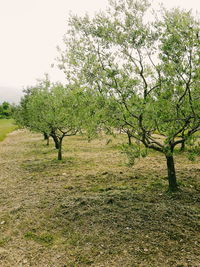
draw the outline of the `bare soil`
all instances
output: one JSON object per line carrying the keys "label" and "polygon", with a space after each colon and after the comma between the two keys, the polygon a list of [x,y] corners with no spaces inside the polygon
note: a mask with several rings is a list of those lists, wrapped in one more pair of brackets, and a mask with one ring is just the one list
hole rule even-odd
{"label": "bare soil", "polygon": [[64,142],[64,160],[59,163],[56,159],[57,154],[52,143],[47,147],[40,134],[34,134],[20,129],[10,134],[0,145],[0,267],[26,267],[30,266],[39,267],[92,266],[153,266],[200,267],[200,156],[193,162],[189,161],[185,154],[176,156],[177,177],[180,184],[180,191],[176,193],[167,193],[166,164],[163,156],[153,152],[148,157],[137,160],[135,165],[131,167],[127,165],[127,158],[118,150],[118,144],[122,142],[123,136],[108,142],[107,138],[96,139],[89,143],[85,137],[78,136],[66,138]]}

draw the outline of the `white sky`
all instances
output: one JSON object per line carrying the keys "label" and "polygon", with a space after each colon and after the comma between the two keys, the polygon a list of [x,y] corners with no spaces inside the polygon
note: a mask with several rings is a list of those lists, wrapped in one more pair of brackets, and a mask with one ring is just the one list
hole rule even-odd
{"label": "white sky", "polygon": [[[55,62],[54,60],[58,55],[56,47],[61,44],[63,36],[67,29],[67,16],[71,10],[72,13],[83,14],[86,12],[93,13],[100,9],[104,9],[107,5],[107,0],[0,0],[0,102],[4,101],[17,102],[22,94],[23,87],[34,84],[37,78],[43,77],[43,74],[48,72],[53,80],[61,80],[63,76],[62,72],[51,68],[51,64]],[[200,11],[200,0],[163,0],[165,7],[179,6],[188,9],[192,9]],[[163,2],[159,0],[154,0],[154,3]]]}

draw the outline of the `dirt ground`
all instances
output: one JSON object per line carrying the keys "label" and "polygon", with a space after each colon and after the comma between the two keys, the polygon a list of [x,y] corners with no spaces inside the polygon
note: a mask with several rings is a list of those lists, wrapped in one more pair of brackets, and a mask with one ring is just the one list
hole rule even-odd
{"label": "dirt ground", "polygon": [[118,151],[118,139],[108,143],[106,139],[98,139],[88,143],[86,138],[77,136],[64,140],[64,159],[61,163],[56,160],[56,152],[52,143],[47,147],[40,134],[35,134],[22,130],[17,130],[9,135],[0,145],[0,267],[55,267],[78,266],[153,266],[200,267],[200,157],[197,157],[196,161],[190,162],[185,155],[176,157],[177,174],[181,191],[171,194],[166,192],[167,187],[165,158],[153,152],[146,158],[137,161],[133,167],[127,166],[125,156]]}

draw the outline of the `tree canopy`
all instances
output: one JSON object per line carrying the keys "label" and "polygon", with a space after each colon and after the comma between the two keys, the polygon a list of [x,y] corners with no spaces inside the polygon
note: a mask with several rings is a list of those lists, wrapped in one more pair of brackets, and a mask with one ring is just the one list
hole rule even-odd
{"label": "tree canopy", "polygon": [[119,125],[131,130],[131,135],[146,147],[161,152],[165,155],[167,162],[169,184],[170,190],[176,190],[177,186],[173,155],[175,147],[188,141],[193,137],[195,132],[200,130],[199,80],[200,76],[200,53],[199,22],[190,12],[179,9],[163,10],[150,21],[146,20],[151,5],[146,1],[117,0],[119,1],[110,1],[109,9],[105,12],[100,12],[91,19],[88,15],[84,17],[72,16],[69,23],[70,28],[65,37],[66,50],[62,52],[60,66],[72,81],[78,83],[83,87],[91,88],[105,99],[105,103],[114,103],[115,112],[110,112],[110,119],[104,121],[110,123],[110,127]]}
{"label": "tree canopy", "polygon": [[16,109],[15,117],[18,123],[34,131],[40,132],[52,137],[58,150],[58,159],[61,160],[62,158],[62,142],[64,137],[74,135],[81,131],[81,120],[79,120],[80,117],[78,113],[80,112],[78,105],[78,94],[74,91],[67,87],[64,87],[60,84],[51,84],[49,80],[44,80],[34,87],[28,88],[25,92],[25,96],[21,99],[21,103],[17,110]]}
{"label": "tree canopy", "polygon": [[4,101],[0,106],[0,118],[10,118],[13,112],[14,108],[14,106],[9,103],[10,102]]}
{"label": "tree canopy", "polygon": [[[153,11],[150,4],[147,0],[110,0],[108,10],[99,12],[93,18],[86,15],[82,18],[72,14],[68,25],[69,29],[64,38],[65,50],[60,50],[59,67],[66,73],[67,83],[66,87],[59,83],[54,84],[49,81],[48,77],[34,86],[26,89],[20,105],[17,110],[16,115],[18,122],[32,130],[41,132],[53,138],[58,152],[58,159],[62,158],[61,148],[63,137],[80,133],[87,133],[90,139],[100,129],[113,134],[118,128],[127,133],[129,140],[129,145],[132,145],[131,137],[138,141],[133,145],[136,150],[135,156],[145,155],[148,148],[162,153],[166,158],[169,186],[169,190],[177,190],[177,186],[174,158],[174,151],[177,146],[183,148],[185,143],[189,143],[196,138],[195,132],[200,131],[200,43],[200,22],[191,12],[177,8],[170,10],[163,9],[159,12]],[[145,149],[137,149],[136,145],[141,146]]]}

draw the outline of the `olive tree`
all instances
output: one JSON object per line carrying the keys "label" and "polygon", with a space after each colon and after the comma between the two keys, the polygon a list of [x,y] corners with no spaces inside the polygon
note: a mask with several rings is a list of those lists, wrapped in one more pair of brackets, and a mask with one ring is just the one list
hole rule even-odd
{"label": "olive tree", "polygon": [[67,72],[71,79],[93,89],[93,91],[103,96],[105,101],[113,98],[119,112],[109,114],[113,119],[114,125],[123,125],[131,130],[131,136],[140,142],[147,148],[161,152],[166,158],[169,185],[169,189],[173,191],[177,190],[177,185],[174,161],[174,151],[175,147],[189,140],[200,128],[199,98],[200,56],[199,23],[190,12],[177,9],[168,11],[164,10],[149,22],[147,18],[151,8],[147,1],[120,0],[116,1],[110,1],[110,5],[107,11],[98,13],[92,19],[87,15],[83,17],[71,16],[69,23],[69,29],[64,39],[67,50],[61,51],[60,68]]}
{"label": "olive tree", "polygon": [[[66,88],[59,84],[50,84],[46,87],[39,86],[32,90],[32,93],[28,98],[26,94],[23,98],[27,101],[25,106],[21,106],[24,102],[22,98],[20,109],[21,109],[21,113],[19,112],[18,118],[21,114],[21,120],[24,121],[25,126],[34,131],[45,133],[53,138],[54,141],[58,150],[58,160],[62,160],[62,144],[64,137],[69,136],[76,135],[80,130],[81,125],[80,116],[80,112],[78,104],[78,98],[76,92],[67,87]],[[23,113],[25,115],[23,118]]]}

